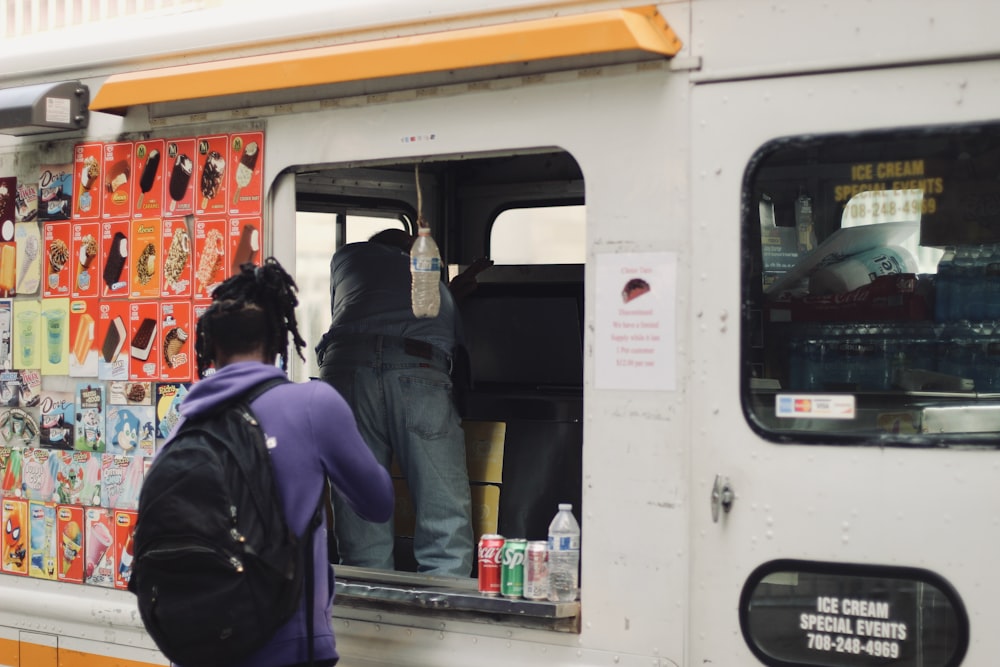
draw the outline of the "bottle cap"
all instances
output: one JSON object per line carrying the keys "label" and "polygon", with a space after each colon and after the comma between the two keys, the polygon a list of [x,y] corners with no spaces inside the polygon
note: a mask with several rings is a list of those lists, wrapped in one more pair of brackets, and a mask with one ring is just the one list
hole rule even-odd
{"label": "bottle cap", "polygon": [[571,510],[572,508],[572,504],[570,503],[561,503],[557,506],[559,510]]}

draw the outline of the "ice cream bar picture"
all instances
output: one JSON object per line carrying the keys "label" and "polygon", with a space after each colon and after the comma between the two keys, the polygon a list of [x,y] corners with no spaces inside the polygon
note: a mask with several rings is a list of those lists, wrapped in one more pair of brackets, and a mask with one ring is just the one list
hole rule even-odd
{"label": "ice cream bar picture", "polygon": [[131,357],[140,361],[146,361],[149,357],[155,336],[156,328],[156,321],[150,318],[145,318],[141,323],[136,333],[131,342]]}
{"label": "ice cream bar picture", "polygon": [[130,176],[130,166],[126,160],[118,160],[112,164],[108,170],[106,187],[108,192],[114,192],[126,184]]}
{"label": "ice cream bar picture", "polygon": [[239,274],[241,266],[246,263],[253,263],[259,250],[259,231],[252,225],[247,224],[242,227],[239,241],[233,256],[232,271],[232,275]]}
{"label": "ice cream bar picture", "polygon": [[177,202],[183,199],[187,190],[191,179],[193,168],[193,162],[189,156],[182,153],[177,156],[172,169],[168,187],[171,200],[170,209],[172,211],[176,208]]}
{"label": "ice cream bar picture", "polygon": [[240,190],[248,185],[252,179],[259,152],[257,142],[249,142],[246,145],[239,163],[235,177],[237,185],[233,200],[234,205],[238,204]]}
{"label": "ice cream bar picture", "polygon": [[[4,243],[0,245],[0,296],[12,296],[15,290],[15,279],[16,249],[14,243]],[[9,224],[13,227],[13,223]]]}
{"label": "ice cream bar picture", "polygon": [[109,324],[102,347],[102,355],[106,363],[113,363],[118,357],[123,347],[126,337],[126,333],[124,323],[121,317],[115,317]]}
{"label": "ice cream bar picture", "polygon": [[112,240],[109,253],[104,267],[103,276],[107,290],[113,289],[114,285],[120,282],[122,274],[128,253],[128,245],[126,236],[121,232],[116,232]]}
{"label": "ice cream bar picture", "polygon": [[222,185],[226,166],[225,161],[218,151],[210,151],[206,156],[202,172],[200,187],[203,198],[201,208],[203,209],[208,205],[208,200],[214,198],[218,193]]}
{"label": "ice cream bar picture", "polygon": [[140,177],[140,188],[141,192],[137,204],[137,210],[141,208],[144,197],[152,188],[156,178],[160,163],[160,151],[153,149],[149,154]]}

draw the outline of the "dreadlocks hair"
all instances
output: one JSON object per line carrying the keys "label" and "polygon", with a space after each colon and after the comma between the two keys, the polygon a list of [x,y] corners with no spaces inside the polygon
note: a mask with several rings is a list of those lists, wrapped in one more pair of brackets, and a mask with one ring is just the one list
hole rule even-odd
{"label": "dreadlocks hair", "polygon": [[213,304],[198,318],[195,347],[198,375],[204,377],[205,372],[215,361],[214,356],[217,349],[227,354],[234,354],[251,352],[262,345],[268,358],[280,356],[283,369],[288,367],[288,338],[291,337],[299,357],[305,362],[302,352],[305,342],[298,332],[295,309],[298,304],[297,286],[293,279],[273,257],[269,257],[259,267],[249,263],[240,266],[240,272],[218,285],[212,293]]}

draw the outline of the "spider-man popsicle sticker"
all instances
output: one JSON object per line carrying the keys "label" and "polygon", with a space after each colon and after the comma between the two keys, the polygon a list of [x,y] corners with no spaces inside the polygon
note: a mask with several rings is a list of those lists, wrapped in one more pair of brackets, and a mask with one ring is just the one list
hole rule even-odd
{"label": "spider-man popsicle sticker", "polygon": [[643,279],[633,278],[626,283],[622,292],[622,298],[624,303],[627,303],[651,290],[649,283]]}

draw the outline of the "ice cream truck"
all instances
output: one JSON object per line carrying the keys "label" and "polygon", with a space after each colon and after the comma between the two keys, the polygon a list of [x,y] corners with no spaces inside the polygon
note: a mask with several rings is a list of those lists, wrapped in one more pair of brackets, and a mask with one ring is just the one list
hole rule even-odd
{"label": "ice cream truck", "polygon": [[[343,666],[565,665],[945,667],[990,665],[1000,652],[994,555],[1000,539],[996,478],[1000,468],[1000,69],[995,33],[1000,5],[984,0],[841,1],[677,0],[646,4],[617,0],[283,3],[182,0],[152,3],[0,3],[0,499],[0,666],[166,666],[127,591],[134,523],[145,470],[177,420],[177,407],[196,378],[192,353],[197,320],[217,284],[244,263],[277,257],[299,284],[299,328],[312,348],[330,326],[329,262],[337,248],[389,227],[413,232],[419,215],[429,223],[449,278],[485,255],[493,262],[460,308],[467,362],[454,364],[454,390],[462,408],[476,534],[544,541],[560,503],[569,503],[582,529],[578,597],[571,602],[484,595],[477,578],[437,578],[418,573],[413,556],[413,504],[402,474],[396,476],[395,571],[379,571],[336,564],[336,601],[331,618]],[[312,352],[286,369],[295,382],[319,376]]]}

